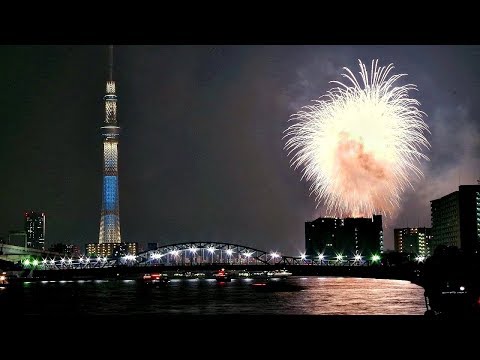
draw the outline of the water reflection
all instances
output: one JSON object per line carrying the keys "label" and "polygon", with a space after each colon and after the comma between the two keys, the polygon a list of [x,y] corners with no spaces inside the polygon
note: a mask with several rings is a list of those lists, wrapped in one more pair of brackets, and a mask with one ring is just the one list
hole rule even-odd
{"label": "water reflection", "polygon": [[285,280],[273,281],[258,286],[258,281],[239,279],[225,284],[211,279],[197,279],[173,280],[165,286],[146,286],[135,281],[98,281],[32,283],[0,292],[0,306],[5,306],[12,311],[33,314],[58,313],[112,314],[120,313],[125,314],[287,314],[344,315],[423,315],[425,306],[422,288],[407,281],[372,279],[329,277],[291,277]]}

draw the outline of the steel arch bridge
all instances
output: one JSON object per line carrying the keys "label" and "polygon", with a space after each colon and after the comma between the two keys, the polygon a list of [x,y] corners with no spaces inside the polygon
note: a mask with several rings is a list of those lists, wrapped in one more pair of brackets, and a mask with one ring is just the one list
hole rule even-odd
{"label": "steel arch bridge", "polygon": [[218,242],[187,242],[164,245],[154,250],[144,252],[137,254],[136,262],[147,265],[190,265],[213,264],[250,265],[275,265],[279,264],[288,265],[345,265],[349,266],[356,265],[367,265],[369,261],[364,258],[346,258],[341,260],[320,258],[307,261],[305,257],[299,256],[300,257],[284,256],[277,252],[267,252],[243,245]]}
{"label": "steel arch bridge", "polygon": [[95,257],[82,256],[78,258],[72,258],[60,256],[54,256],[46,258],[28,259],[22,261],[23,267],[29,269],[57,270],[68,269],[108,268],[118,266],[139,266],[162,265],[172,266],[197,265],[310,265],[337,266],[362,266],[369,265],[373,262],[362,256],[349,257],[345,256],[327,258],[322,255],[309,260],[304,256],[295,257],[282,255],[278,252],[268,252],[243,245],[219,242],[186,242],[160,246],[155,250],[150,250],[134,255],[127,255],[119,258]]}
{"label": "steel arch bridge", "polygon": [[218,242],[187,242],[185,243],[179,243],[164,245],[154,250],[144,252],[137,255],[137,261],[149,265],[161,264],[168,265],[180,265],[221,264],[248,265],[275,264],[281,261],[282,256],[275,252],[270,253],[250,247],[242,245]]}

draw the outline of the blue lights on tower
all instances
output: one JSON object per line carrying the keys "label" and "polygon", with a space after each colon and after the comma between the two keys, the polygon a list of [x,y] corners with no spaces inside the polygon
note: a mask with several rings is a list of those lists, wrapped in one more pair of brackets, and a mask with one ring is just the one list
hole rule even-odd
{"label": "blue lights on tower", "polygon": [[104,188],[103,190],[104,194],[104,198],[105,210],[107,211],[111,211],[115,210],[117,198],[117,176],[104,176]]}

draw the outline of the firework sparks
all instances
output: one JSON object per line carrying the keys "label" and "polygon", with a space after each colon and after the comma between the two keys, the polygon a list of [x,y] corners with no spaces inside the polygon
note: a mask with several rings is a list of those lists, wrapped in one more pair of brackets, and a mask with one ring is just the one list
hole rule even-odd
{"label": "firework sparks", "polygon": [[285,148],[291,158],[291,164],[295,169],[302,168],[302,178],[311,183],[310,189],[318,204],[323,200],[328,213],[340,216],[370,216],[375,213],[390,215],[398,208],[401,195],[407,186],[413,187],[411,181],[413,177],[422,178],[423,174],[418,166],[422,159],[429,160],[420,150],[431,147],[423,132],[429,132],[427,124],[422,119],[423,112],[418,109],[420,103],[416,100],[408,97],[408,90],[416,90],[416,86],[412,84],[394,86],[395,81],[407,74],[388,75],[393,68],[393,64],[383,67],[378,67],[378,60],[372,62],[371,74],[368,73],[365,65],[359,60],[362,85],[348,68],[344,68],[345,72],[342,76],[348,79],[348,85],[338,81],[330,82],[337,85],[311,105],[292,115],[290,120],[295,122],[285,130],[286,143]]}

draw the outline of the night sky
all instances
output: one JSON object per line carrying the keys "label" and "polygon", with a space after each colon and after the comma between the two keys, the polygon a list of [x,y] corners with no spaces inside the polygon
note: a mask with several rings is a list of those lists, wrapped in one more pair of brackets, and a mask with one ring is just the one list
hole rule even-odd
{"label": "night sky", "polygon": [[[432,161],[422,163],[425,179],[414,183],[415,191],[406,192],[397,216],[383,221],[387,248],[393,248],[393,227],[430,225],[430,201],[456,190],[459,184],[475,184],[480,175],[479,129],[480,125],[480,46],[418,46],[116,46],[114,79],[117,83],[119,124],[122,128],[119,151],[121,233],[123,241],[170,243],[188,241],[225,241],[295,255],[304,250],[304,223],[324,214],[321,205],[317,208],[313,197],[309,197],[308,183],[300,180],[301,173],[290,168],[282,138],[289,116],[330,88],[329,80],[339,80],[344,65],[358,73],[358,59],[368,63],[378,57],[380,65],[395,64],[395,72],[407,73],[406,81],[417,85],[420,92],[410,93],[421,102],[431,134],[427,136],[433,148],[426,153]],[[0,51],[0,94],[2,98],[0,144],[1,180],[0,234],[8,237],[8,230],[23,229],[23,213],[28,210],[45,211],[47,225],[46,246],[58,242],[82,244],[98,241],[102,178],[102,140],[100,130],[104,117],[103,98],[107,73],[107,46],[1,46]]]}

